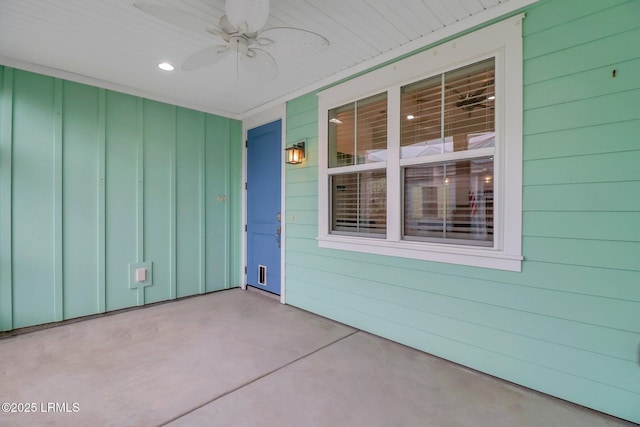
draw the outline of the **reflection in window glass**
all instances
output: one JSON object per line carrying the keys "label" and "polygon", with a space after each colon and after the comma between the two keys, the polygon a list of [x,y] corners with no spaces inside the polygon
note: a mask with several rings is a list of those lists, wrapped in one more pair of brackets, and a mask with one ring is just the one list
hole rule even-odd
{"label": "reflection in window glass", "polygon": [[495,60],[492,58],[445,74],[444,133],[444,137],[453,139],[453,151],[462,151],[495,146],[495,93],[494,76]]}
{"label": "reflection in window glass", "polygon": [[439,154],[447,151],[443,145],[441,128],[442,110],[442,76],[437,76],[403,87],[401,93],[401,157],[417,157],[429,154]]}
{"label": "reflection in window glass", "polygon": [[357,173],[338,174],[331,176],[331,231],[345,234],[350,233],[379,235],[383,238],[386,233],[386,170],[376,170]]}
{"label": "reflection in window glass", "polygon": [[381,154],[386,155],[387,141],[387,96],[386,92],[329,110],[328,121],[328,129],[329,167],[348,166],[381,161]]}
{"label": "reflection in window glass", "polygon": [[426,240],[486,246],[493,245],[493,157],[481,158],[436,164],[413,166],[404,168],[404,238],[410,240]]}
{"label": "reflection in window glass", "polygon": [[329,154],[329,167],[348,166],[355,164],[354,154],[355,152],[355,102],[330,110],[329,113],[329,122],[328,126],[329,138],[328,144]]}
{"label": "reflection in window glass", "polygon": [[495,58],[484,61],[402,87],[401,98],[401,158],[407,158],[441,154],[456,151],[462,151],[495,146]]}

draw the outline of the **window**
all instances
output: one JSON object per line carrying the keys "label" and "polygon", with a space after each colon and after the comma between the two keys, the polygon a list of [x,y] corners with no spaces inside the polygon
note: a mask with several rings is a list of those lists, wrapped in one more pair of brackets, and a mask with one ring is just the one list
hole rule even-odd
{"label": "window", "polygon": [[404,216],[403,221],[404,229],[403,238],[408,239],[447,243],[466,244],[478,246],[493,246],[493,157],[482,157],[477,159],[418,166],[412,166],[404,169]]}
{"label": "window", "polygon": [[386,173],[384,165],[375,154],[387,151],[387,100],[386,93],[382,93],[332,109],[328,115],[328,159],[331,170],[331,230],[336,233],[366,235],[382,237],[386,236]]}
{"label": "window", "polygon": [[[491,58],[471,65],[408,85],[401,88],[400,162],[403,179],[403,238],[407,239],[481,246],[493,246],[493,172],[495,137],[495,59]],[[404,158],[419,158],[421,163],[402,168]],[[455,161],[445,161],[450,153],[460,153]]]}
{"label": "window", "polygon": [[319,93],[319,246],[324,247],[517,271],[521,269],[522,79],[522,52],[519,16],[499,23],[453,41],[402,60]]}
{"label": "window", "polygon": [[331,176],[332,230],[336,232],[385,237],[386,231],[386,178],[385,171],[377,170],[353,173],[337,174]]}

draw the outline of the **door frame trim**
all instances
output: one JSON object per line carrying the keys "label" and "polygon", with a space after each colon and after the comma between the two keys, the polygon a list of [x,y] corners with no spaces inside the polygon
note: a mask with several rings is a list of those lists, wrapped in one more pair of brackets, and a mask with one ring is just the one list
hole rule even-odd
{"label": "door frame trim", "polygon": [[285,202],[286,198],[285,191],[286,187],[284,157],[284,148],[286,148],[286,104],[282,104],[261,112],[255,115],[243,119],[242,124],[242,182],[241,180],[242,206],[241,253],[242,261],[240,264],[242,281],[241,286],[242,290],[247,290],[247,275],[244,268],[247,264],[247,236],[244,227],[247,223],[247,192],[243,184],[247,182],[247,151],[246,142],[248,138],[248,130],[279,120],[281,120],[281,175],[280,179],[281,187],[281,204],[280,209],[282,221],[281,222],[281,274],[280,281],[281,285],[280,294],[280,302],[286,304],[285,262],[286,252],[286,231]]}

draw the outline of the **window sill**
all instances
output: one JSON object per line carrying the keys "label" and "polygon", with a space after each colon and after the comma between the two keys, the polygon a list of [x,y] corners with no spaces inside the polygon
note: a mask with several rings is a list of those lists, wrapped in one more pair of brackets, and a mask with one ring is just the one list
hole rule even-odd
{"label": "window sill", "polygon": [[521,264],[523,257],[518,254],[511,254],[491,248],[473,247],[454,245],[442,245],[419,242],[403,241],[393,242],[386,240],[329,235],[317,238],[319,248],[334,249],[414,259],[501,270],[521,272]]}

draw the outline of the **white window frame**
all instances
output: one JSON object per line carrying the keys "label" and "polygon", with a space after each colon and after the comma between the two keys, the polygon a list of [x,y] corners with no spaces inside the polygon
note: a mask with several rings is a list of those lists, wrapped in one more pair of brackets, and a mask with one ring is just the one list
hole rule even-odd
{"label": "white window frame", "polygon": [[[521,24],[525,14],[521,14],[419,53],[320,92],[318,108],[318,247],[368,253],[512,271],[521,271],[522,251],[522,61],[522,37]],[[487,247],[404,240],[402,238],[402,198],[401,167],[412,163],[412,159],[400,159],[400,87],[414,82],[484,60],[495,57],[495,81],[496,103],[495,116],[496,138],[494,169],[494,245]],[[385,239],[334,234],[330,233],[330,195],[328,165],[328,110],[365,98],[387,90],[388,115],[387,128],[388,139],[387,176],[387,234]],[[452,161],[459,154],[451,153]]]}

